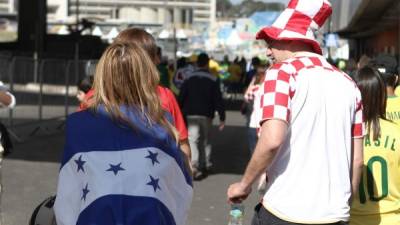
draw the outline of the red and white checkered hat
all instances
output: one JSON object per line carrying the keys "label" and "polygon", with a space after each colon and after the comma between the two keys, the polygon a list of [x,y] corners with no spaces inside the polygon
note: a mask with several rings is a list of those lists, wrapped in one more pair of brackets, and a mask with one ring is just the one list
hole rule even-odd
{"label": "red and white checkered hat", "polygon": [[316,53],[322,54],[321,48],[314,35],[314,31],[320,29],[332,12],[331,4],[326,0],[290,0],[288,6],[270,27],[266,27],[259,31],[256,36],[256,39],[273,40],[299,40],[307,43],[311,45]]}

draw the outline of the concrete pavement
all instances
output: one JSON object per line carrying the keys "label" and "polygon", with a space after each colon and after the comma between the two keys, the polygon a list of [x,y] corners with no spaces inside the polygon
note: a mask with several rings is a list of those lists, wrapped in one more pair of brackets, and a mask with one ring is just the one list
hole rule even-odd
{"label": "concrete pavement", "polygon": [[[3,220],[5,225],[26,225],[35,206],[49,196],[55,193],[59,166],[64,140],[63,131],[56,131],[55,133],[38,136],[24,143],[16,144],[14,153],[4,160],[3,169],[3,175],[4,193],[2,199]],[[244,118],[236,111],[228,111],[227,115],[226,128],[223,132],[219,132],[214,125],[212,133],[214,173],[205,179],[194,183],[194,195],[192,207],[188,219],[187,225],[223,225],[228,223],[228,218],[229,206],[226,202],[226,190],[229,184],[238,180],[243,172],[249,158],[246,146],[246,132]],[[249,224],[254,206],[260,197],[256,191],[255,190],[245,203],[245,224]]]}

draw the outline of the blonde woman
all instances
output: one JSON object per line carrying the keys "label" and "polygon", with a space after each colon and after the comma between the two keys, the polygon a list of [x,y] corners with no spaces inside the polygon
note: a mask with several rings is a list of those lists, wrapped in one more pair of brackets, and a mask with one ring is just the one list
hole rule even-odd
{"label": "blonde woman", "polygon": [[165,115],[156,91],[159,77],[154,64],[146,52],[139,46],[133,43],[113,43],[104,53],[100,60],[96,70],[94,85],[94,102],[89,109],[72,114],[67,120],[66,131],[66,143],[60,171],[56,201],[54,208],[58,225],[87,224],[127,225],[134,224],[174,224],[181,225],[185,224],[193,192],[191,179],[177,144],[178,137],[177,132]]}
{"label": "blonde woman", "polygon": [[[185,162],[190,170],[192,170],[190,163],[191,159],[191,150],[189,145],[188,136],[188,131],[185,123],[179,106],[172,91],[165,87],[158,85],[157,88],[157,92],[161,102],[162,108],[172,117],[173,123],[178,132],[179,136],[179,144],[182,151],[186,156]],[[157,45],[155,40],[153,36],[143,29],[137,28],[129,28],[122,31],[118,35],[115,40],[118,42],[134,43],[137,44],[145,50],[150,57],[153,63],[157,66],[160,62],[160,58]],[[160,73],[159,71],[159,76],[161,76]]]}

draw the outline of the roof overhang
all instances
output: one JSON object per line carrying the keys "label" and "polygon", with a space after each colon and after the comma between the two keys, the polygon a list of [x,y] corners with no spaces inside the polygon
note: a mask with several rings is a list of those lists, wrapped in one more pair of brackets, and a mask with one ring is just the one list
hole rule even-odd
{"label": "roof overhang", "polygon": [[386,30],[395,28],[398,29],[400,21],[400,0],[363,0],[355,14],[347,27],[337,32],[341,37],[348,38],[359,38],[371,36],[375,34]]}

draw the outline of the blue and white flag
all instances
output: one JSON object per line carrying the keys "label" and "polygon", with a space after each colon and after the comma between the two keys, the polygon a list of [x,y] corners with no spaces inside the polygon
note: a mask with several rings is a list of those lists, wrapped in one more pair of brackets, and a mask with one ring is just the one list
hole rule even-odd
{"label": "blue and white flag", "polygon": [[184,165],[181,151],[163,128],[157,125],[150,128],[133,112],[125,113],[135,125],[136,129],[129,128],[112,120],[103,110],[97,113],[84,111],[72,114],[67,120],[66,129],[66,142],[59,177],[57,196],[54,208],[58,225],[185,225],[193,194],[192,181]]}

